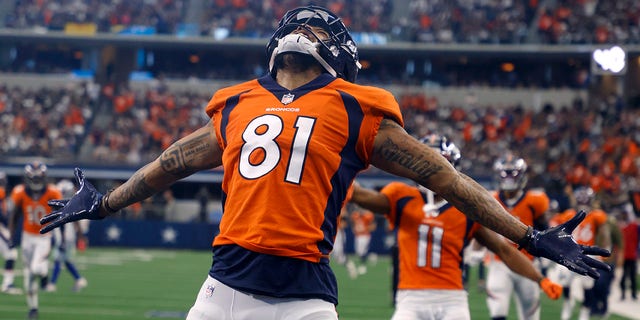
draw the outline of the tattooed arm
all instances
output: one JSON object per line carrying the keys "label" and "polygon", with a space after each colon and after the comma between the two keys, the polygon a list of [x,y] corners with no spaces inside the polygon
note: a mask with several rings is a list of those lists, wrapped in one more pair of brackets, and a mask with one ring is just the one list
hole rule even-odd
{"label": "tattooed arm", "polygon": [[407,134],[402,127],[392,120],[384,119],[381,123],[379,130],[374,142],[374,148],[371,162],[374,166],[393,174],[411,179],[440,195],[472,219],[516,242],[524,238],[527,232],[527,226],[522,223],[505,210],[501,205],[486,189],[469,177],[459,172],[443,157],[435,151]]}
{"label": "tattooed arm", "polygon": [[110,213],[105,207],[118,210],[145,199],[158,192],[165,189],[173,183],[194,173],[202,170],[214,168],[222,164],[222,151],[217,142],[213,124],[210,120],[208,124],[174,143],[163,152],[159,157],[139,170],[126,182],[112,191],[109,195],[103,198],[103,204],[100,212],[101,216],[106,216]]}

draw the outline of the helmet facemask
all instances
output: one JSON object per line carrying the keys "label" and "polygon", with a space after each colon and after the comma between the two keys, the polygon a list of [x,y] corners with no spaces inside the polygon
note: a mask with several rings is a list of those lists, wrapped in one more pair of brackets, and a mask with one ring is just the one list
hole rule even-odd
{"label": "helmet facemask", "polygon": [[500,159],[495,163],[494,168],[498,176],[498,186],[501,191],[514,192],[522,190],[525,188],[528,181],[527,174],[527,165],[523,158],[517,158],[510,154],[505,157]]}
{"label": "helmet facemask", "polygon": [[[340,18],[323,8],[315,6],[308,6],[295,9],[286,13],[279,23],[279,27],[274,33],[267,46],[267,51],[269,59],[269,70],[273,77],[276,73],[275,64],[275,59],[280,53],[295,52],[312,56],[327,72],[335,77],[339,77],[351,82],[355,82],[357,73],[361,66],[358,60],[358,54],[356,45]],[[319,39],[310,27],[322,28],[328,35],[328,39]],[[291,34],[300,27],[308,31],[316,39],[310,39],[301,34]]]}

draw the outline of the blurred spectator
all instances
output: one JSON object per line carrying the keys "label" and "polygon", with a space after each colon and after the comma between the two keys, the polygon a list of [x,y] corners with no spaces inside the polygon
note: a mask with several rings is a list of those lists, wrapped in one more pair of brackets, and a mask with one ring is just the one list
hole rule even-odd
{"label": "blurred spectator", "polygon": [[195,197],[198,202],[199,206],[199,222],[206,223],[208,219],[207,220],[208,214],[208,206],[211,196],[207,190],[206,186],[202,186],[196,194]]}
{"label": "blurred spectator", "polygon": [[54,157],[64,159],[69,159],[74,157],[86,132],[86,126],[93,116],[96,101],[89,93],[85,83],[78,87],[72,86],[65,88],[43,88],[35,90],[20,88],[9,88],[5,86],[0,86],[0,95],[3,104],[0,120],[0,136],[5,137],[0,145],[1,154],[15,156],[37,155],[44,157]]}
{"label": "blurred spectator", "polygon": [[175,197],[172,190],[170,189],[166,189],[162,194],[162,195],[164,202],[163,217],[165,220],[171,217],[176,215],[177,207],[177,205]]}

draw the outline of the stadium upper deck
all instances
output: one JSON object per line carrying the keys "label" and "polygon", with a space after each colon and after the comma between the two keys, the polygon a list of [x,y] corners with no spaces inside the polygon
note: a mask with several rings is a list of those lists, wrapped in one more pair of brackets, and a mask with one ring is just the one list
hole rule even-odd
{"label": "stadium upper deck", "polygon": [[330,0],[309,1],[301,0],[275,1],[219,0],[213,1],[191,0],[140,0],[118,1],[62,0],[43,0],[39,1],[4,1],[4,16],[1,22],[5,28],[62,30],[73,28],[107,33],[118,32],[136,27],[157,34],[182,34],[215,37],[223,36],[264,38],[270,36],[278,20],[288,8],[311,3],[325,6],[342,16],[346,24],[353,32],[378,33],[391,40],[434,43],[502,43],[601,44],[607,43],[640,44],[640,6],[637,1],[629,0],[606,1],[600,0],[497,0],[493,1],[467,0],[446,1],[442,0],[362,0],[358,1]]}

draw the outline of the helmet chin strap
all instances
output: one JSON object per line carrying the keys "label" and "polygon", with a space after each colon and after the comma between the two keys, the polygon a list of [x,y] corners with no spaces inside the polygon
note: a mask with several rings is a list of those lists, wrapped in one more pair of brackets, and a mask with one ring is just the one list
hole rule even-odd
{"label": "helmet chin strap", "polygon": [[337,72],[319,55],[318,50],[319,43],[315,43],[306,37],[300,34],[290,34],[278,40],[278,46],[273,51],[269,63],[269,72],[273,71],[275,59],[276,56],[281,53],[292,52],[296,52],[313,56],[324,68],[328,72],[333,76],[337,78]]}
{"label": "helmet chin strap", "polygon": [[434,192],[420,185],[419,184],[418,188],[426,197],[425,203],[423,207],[423,211],[427,214],[431,215],[436,216],[439,210],[446,202],[444,199],[440,198],[436,202],[436,197]]}

